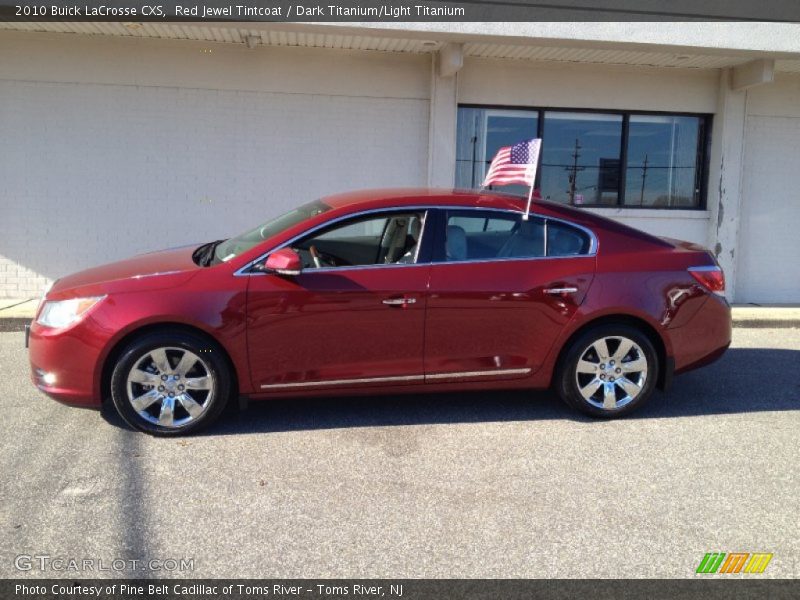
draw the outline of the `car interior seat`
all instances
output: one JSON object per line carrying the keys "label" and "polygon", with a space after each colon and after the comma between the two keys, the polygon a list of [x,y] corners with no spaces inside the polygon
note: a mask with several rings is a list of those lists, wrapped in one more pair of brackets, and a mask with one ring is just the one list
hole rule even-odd
{"label": "car interior seat", "polygon": [[467,238],[465,230],[461,226],[448,225],[446,231],[446,259],[449,261],[459,261],[466,260],[467,256]]}
{"label": "car interior seat", "polygon": [[413,263],[417,253],[417,246],[420,240],[420,236],[422,228],[422,221],[420,217],[416,216],[411,218],[406,235],[405,244],[402,250],[400,257],[396,262],[402,264]]}
{"label": "car interior seat", "polygon": [[526,221],[520,221],[508,239],[501,248],[498,253],[497,257],[540,257],[544,255],[544,229],[543,222],[539,219],[531,219]]}

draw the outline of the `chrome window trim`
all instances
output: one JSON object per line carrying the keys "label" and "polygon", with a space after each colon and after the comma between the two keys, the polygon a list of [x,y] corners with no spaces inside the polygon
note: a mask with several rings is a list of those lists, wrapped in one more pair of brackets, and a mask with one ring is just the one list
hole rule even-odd
{"label": "chrome window trim", "polygon": [[367,383],[384,383],[433,380],[471,378],[486,376],[524,375],[531,372],[531,368],[514,368],[512,369],[502,369],[479,371],[453,372],[429,374],[421,374],[401,376],[323,380],[308,382],[298,382],[271,384],[262,384],[260,389],[287,389],[325,386],[348,385]]}
{"label": "chrome window trim", "polygon": [[267,251],[234,272],[233,276],[263,276],[269,274],[264,272],[248,272],[254,265],[264,260],[269,254],[288,246],[300,239],[321,229],[348,219],[387,212],[424,211],[423,226],[414,263],[362,265],[314,268],[304,272],[310,273],[325,272],[338,272],[367,269],[428,266],[433,265],[457,265],[493,262],[548,260],[556,260],[583,257],[596,257],[598,250],[599,242],[595,233],[589,228],[565,219],[533,213],[529,215],[546,221],[552,220],[575,228],[590,236],[590,249],[584,254],[560,256],[488,258],[459,261],[433,261],[421,263],[416,262],[427,226],[429,210],[437,210],[486,211],[507,213],[520,216],[525,214],[523,210],[492,207],[482,207],[451,205],[414,205],[405,207],[384,207],[347,214],[325,222],[303,232]]}

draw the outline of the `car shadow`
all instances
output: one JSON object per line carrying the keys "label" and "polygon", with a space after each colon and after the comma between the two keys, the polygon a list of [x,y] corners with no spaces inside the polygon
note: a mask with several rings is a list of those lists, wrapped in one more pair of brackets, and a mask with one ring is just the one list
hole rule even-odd
{"label": "car shadow", "polygon": [[[449,393],[427,393],[349,397],[281,399],[251,402],[246,412],[232,408],[215,425],[197,435],[229,435],[343,428],[566,419],[586,423],[603,423],[567,407],[553,392],[516,390]],[[707,367],[676,377],[669,392],[656,391],[648,404],[630,415],[629,419],[652,419],[770,411],[800,410],[800,349],[730,349],[719,361]],[[129,428],[110,407],[102,413],[108,422],[124,429]]]}

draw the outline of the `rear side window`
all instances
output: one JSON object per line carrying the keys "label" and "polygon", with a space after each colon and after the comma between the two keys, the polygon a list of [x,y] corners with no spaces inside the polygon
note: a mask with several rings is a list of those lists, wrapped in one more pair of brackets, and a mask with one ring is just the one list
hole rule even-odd
{"label": "rear side window", "polygon": [[570,256],[588,254],[591,246],[591,240],[588,234],[579,229],[559,221],[547,220],[547,257]]}
{"label": "rear side window", "polygon": [[437,249],[438,261],[452,262],[481,260],[554,257],[587,254],[591,246],[590,236],[578,228],[560,222],[533,216],[524,221],[520,213],[498,211],[449,210],[445,212],[445,235],[444,246]]}

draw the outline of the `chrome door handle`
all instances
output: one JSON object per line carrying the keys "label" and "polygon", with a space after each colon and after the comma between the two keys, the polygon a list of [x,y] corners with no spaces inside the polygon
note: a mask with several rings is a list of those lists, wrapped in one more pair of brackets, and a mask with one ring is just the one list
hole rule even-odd
{"label": "chrome door handle", "polygon": [[387,305],[394,306],[401,306],[416,303],[416,298],[391,298],[382,300],[382,303]]}
{"label": "chrome door handle", "polygon": [[578,292],[578,287],[561,287],[559,288],[550,288],[544,289],[544,293],[552,295],[557,295],[567,293],[574,293]]}

